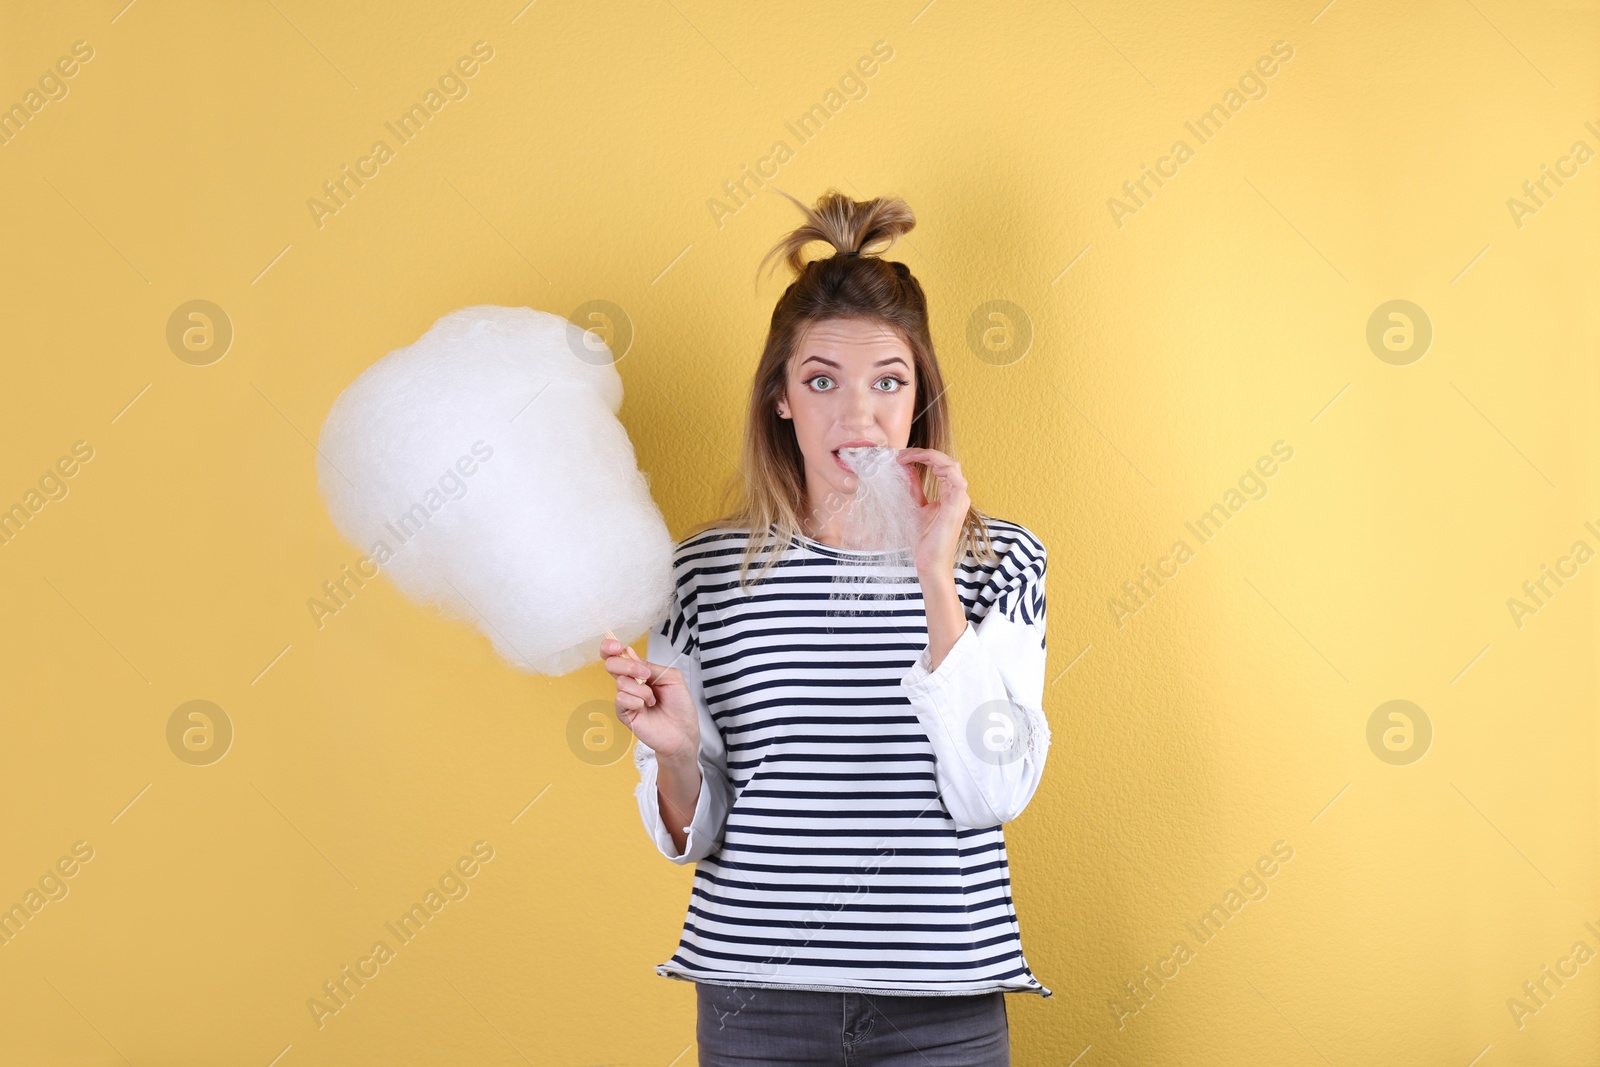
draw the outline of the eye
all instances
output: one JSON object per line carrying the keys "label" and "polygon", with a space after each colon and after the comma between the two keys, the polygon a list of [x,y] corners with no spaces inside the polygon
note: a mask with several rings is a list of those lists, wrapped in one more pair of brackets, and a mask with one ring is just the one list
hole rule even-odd
{"label": "eye", "polygon": [[808,379],[803,380],[803,384],[807,385],[815,391],[819,392],[828,390],[819,388],[813,384],[819,380],[832,382],[831,376],[823,374],[815,375]]}
{"label": "eye", "polygon": [[879,384],[886,382],[892,382],[897,383],[893,388],[889,389],[879,390],[887,393],[894,393],[899,391],[910,384],[907,380],[896,376],[890,375],[879,380]]}

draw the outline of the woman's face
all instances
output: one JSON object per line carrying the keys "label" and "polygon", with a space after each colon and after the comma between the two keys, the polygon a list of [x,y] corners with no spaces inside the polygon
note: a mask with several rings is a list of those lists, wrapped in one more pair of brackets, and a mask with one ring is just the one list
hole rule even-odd
{"label": "woman's face", "polygon": [[821,320],[810,325],[790,363],[786,393],[777,403],[779,415],[793,420],[797,441],[804,457],[808,493],[816,501],[830,488],[847,497],[854,494],[859,478],[836,456],[837,449],[854,445],[876,445],[898,449],[906,447],[915,414],[916,383],[912,351],[895,331],[880,323],[854,318]]}

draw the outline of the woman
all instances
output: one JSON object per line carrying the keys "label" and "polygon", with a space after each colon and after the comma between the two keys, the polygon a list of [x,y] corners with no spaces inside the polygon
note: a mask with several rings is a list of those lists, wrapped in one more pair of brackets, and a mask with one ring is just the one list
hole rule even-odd
{"label": "woman", "polygon": [[[1041,707],[1045,661],[1045,547],[1026,527],[976,512],[951,447],[952,429],[921,287],[904,265],[876,257],[915,221],[898,197],[857,202],[830,190],[776,247],[797,275],[775,307],[748,410],[741,507],[677,543],[677,593],[668,618],[649,636],[647,661],[610,638],[600,648],[615,682],[617,716],[635,733],[640,815],[660,851],[674,862],[698,864],[679,949],[656,972],[697,983],[700,1064],[849,1064],[1010,1064],[1005,992],[1051,993],[1033,975],[1022,953],[1001,824],[1019,816],[1040,783],[1050,736]],[[837,452],[852,446],[890,447],[912,487],[920,533],[913,546],[866,551],[841,545],[861,477]],[[838,590],[866,567],[877,593],[838,611]],[[834,246],[833,256],[802,264],[800,249],[818,239]]]}

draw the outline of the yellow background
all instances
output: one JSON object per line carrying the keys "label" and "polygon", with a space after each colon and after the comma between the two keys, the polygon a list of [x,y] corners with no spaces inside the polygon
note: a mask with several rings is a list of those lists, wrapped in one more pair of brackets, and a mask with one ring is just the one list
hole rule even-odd
{"label": "yellow background", "polygon": [[[305,603],[361,553],[335,535],[316,490],[312,442],[334,397],[369,364],[464,304],[527,305],[565,315],[591,299],[613,301],[632,325],[622,416],[674,534],[711,515],[737,455],[749,379],[783,275],[752,285],[757,260],[800,215],[769,186],[718,220],[709,204],[783,138],[793,150],[773,181],[808,203],[825,189],[905,196],[921,221],[895,250],[927,287],[965,470],[980,508],[1030,525],[1049,546],[1051,761],[1041,792],[1007,834],[1026,953],[1054,998],[1009,998],[1018,1064],[1578,1064],[1600,1059],[1600,962],[1591,961],[1519,1029],[1505,1002],[1582,940],[1597,951],[1595,605],[1600,563],[1590,562],[1519,629],[1505,603],[1596,525],[1597,159],[1518,227],[1505,202],[1600,124],[1595,3],[979,4],[570,4],[107,3],[7,4],[0,102],[9,107],[81,39],[95,55],[0,153],[5,219],[0,505],[15,503],[80,439],[95,455],[0,553],[5,688],[0,905],[17,900],[80,839],[95,855],[0,955],[0,1062],[69,1064],[692,1064],[694,989],[651,972],[673,950],[693,874],[659,856],[638,824],[631,759],[591,767],[566,742],[572,714],[613,691],[599,665],[553,680],[514,673],[479,635],[414,608],[380,578],[318,630]],[[321,1029],[306,1004],[478,840],[496,858]],[[480,39],[495,50],[467,87],[320,228],[306,205]],[[1119,629],[1107,604],[1280,439],[1295,449],[1267,486]],[[167,746],[168,717],[194,698],[220,705],[237,733],[221,762],[190,767]],[[236,331],[221,361],[194,367],[167,347],[167,318],[189,299],[215,301]],[[1419,304],[1435,328],[1423,359],[1395,367],[1366,346],[1367,318],[1392,298]],[[1435,732],[1421,761],[1391,766],[1367,747],[1367,719],[1392,698],[1416,702]],[[1295,53],[1209,144],[1184,131],[1278,40]],[[1208,945],[1185,931],[1280,839],[1295,853]],[[878,42],[894,52],[807,144],[787,131]],[[973,350],[968,319],[991,299],[1016,304],[1033,334],[1027,352]],[[1121,227],[1106,203],[1182,136],[1195,156]],[[1120,1028],[1112,1001],[1182,938],[1195,957]]]}

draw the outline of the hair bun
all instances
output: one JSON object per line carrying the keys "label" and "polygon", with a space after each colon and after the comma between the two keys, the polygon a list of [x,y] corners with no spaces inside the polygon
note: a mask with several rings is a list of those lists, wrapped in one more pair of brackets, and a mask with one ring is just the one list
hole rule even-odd
{"label": "hair bun", "polygon": [[800,252],[814,240],[833,245],[835,258],[875,257],[892,246],[897,238],[915,227],[915,216],[904,200],[897,196],[881,197],[859,202],[830,187],[811,208],[783,190],[777,190],[797,206],[806,216],[805,222],[781,238],[763,258],[762,266],[775,257],[783,259],[797,275],[806,267]]}

